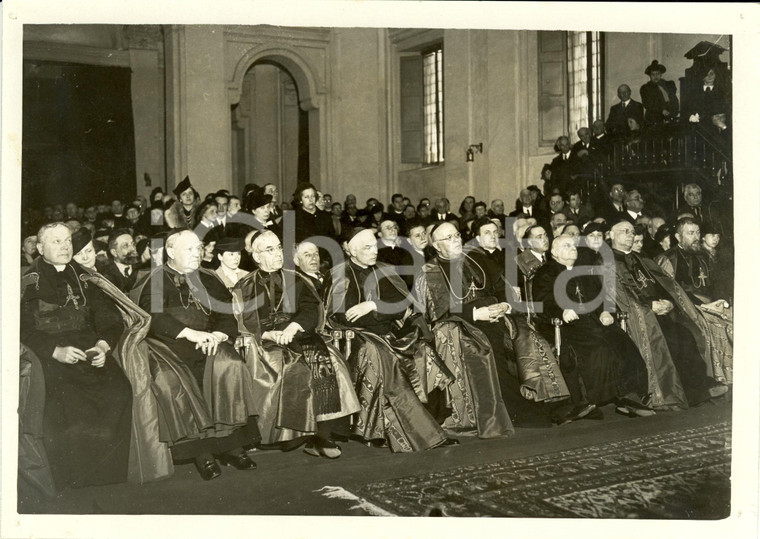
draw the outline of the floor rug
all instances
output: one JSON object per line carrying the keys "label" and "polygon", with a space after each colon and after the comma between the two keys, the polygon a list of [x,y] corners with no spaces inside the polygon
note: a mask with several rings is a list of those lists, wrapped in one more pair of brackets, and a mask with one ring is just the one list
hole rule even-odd
{"label": "floor rug", "polygon": [[358,498],[393,515],[406,516],[442,515],[464,517],[486,516],[501,517],[629,518],[668,519],[721,519],[730,514],[730,484],[731,428],[728,422],[551,453],[483,464],[462,466],[445,470],[367,484],[351,490]]}

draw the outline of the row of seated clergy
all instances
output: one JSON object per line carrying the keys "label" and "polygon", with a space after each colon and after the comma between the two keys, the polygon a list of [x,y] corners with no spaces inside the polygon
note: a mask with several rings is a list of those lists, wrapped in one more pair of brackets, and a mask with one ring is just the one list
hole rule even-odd
{"label": "row of seated clergy", "polygon": [[621,222],[614,225],[610,231],[611,246],[614,254],[616,276],[614,297],[618,309],[629,314],[628,332],[636,343],[650,370],[650,387],[654,399],[665,405],[671,404],[682,407],[695,405],[726,392],[725,380],[719,372],[713,370],[713,361],[703,315],[695,306],[681,286],[655,263],[631,251],[634,233],[633,225],[627,222]]}
{"label": "row of seated clergy", "polygon": [[[486,401],[481,397],[475,402],[480,407],[494,401],[500,406],[504,404],[512,423],[518,426],[552,426],[551,408],[542,401],[529,399],[524,394],[516,368],[509,365],[537,362],[549,363],[552,369],[558,370],[548,344],[516,323],[516,316],[510,316],[511,304],[497,299],[496,283],[474,259],[463,252],[461,238],[455,227],[449,223],[439,223],[431,231],[431,240],[439,254],[422,268],[424,277],[416,279],[415,293],[425,304],[425,311],[435,334],[435,342],[444,361],[453,363],[455,373],[464,370],[470,383],[484,384],[488,380],[493,385]],[[568,396],[563,382],[556,390],[557,396]],[[483,395],[482,388],[472,393],[476,397]]]}
{"label": "row of seated clergy", "polygon": [[[627,315],[627,332],[635,344],[646,365],[648,378],[647,405],[655,409],[684,408],[723,394],[731,382],[732,362],[732,335],[730,312],[713,304],[702,305],[697,309],[680,286],[651,261],[630,252],[633,238],[633,225],[621,220],[611,232],[613,264],[604,266],[603,271],[614,273],[615,290],[605,292],[614,303],[617,312]],[[529,302],[535,300],[534,279],[546,264],[545,257],[549,244],[542,227],[532,227],[525,232],[526,250],[518,256],[521,284],[526,282]],[[601,250],[605,246],[601,225],[592,224],[585,230],[586,246],[579,249],[578,266],[603,266]],[[602,289],[599,282],[585,281],[590,290],[582,293],[585,297],[596,297]],[[551,287],[545,283],[539,285],[540,300],[551,303]],[[542,320],[545,334],[549,332],[549,317]],[[556,271],[546,270],[541,279],[549,279]],[[637,409],[638,400],[628,395],[630,403]],[[573,386],[572,375],[568,373],[568,385]],[[561,334],[567,333],[565,326]]]}

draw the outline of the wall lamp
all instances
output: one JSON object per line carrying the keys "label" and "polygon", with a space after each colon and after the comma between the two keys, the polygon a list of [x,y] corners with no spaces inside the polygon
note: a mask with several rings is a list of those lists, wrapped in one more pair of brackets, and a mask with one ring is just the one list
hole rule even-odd
{"label": "wall lamp", "polygon": [[483,142],[476,144],[471,144],[466,151],[466,162],[473,162],[476,151],[482,154],[483,152]]}

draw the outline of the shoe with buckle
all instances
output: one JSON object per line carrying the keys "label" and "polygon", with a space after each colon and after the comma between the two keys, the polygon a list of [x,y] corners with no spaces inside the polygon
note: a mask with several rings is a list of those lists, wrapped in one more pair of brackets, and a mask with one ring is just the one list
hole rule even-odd
{"label": "shoe with buckle", "polygon": [[222,453],[218,458],[221,463],[227,466],[231,466],[239,470],[257,470],[257,464],[244,453],[236,454]]}
{"label": "shoe with buckle", "polygon": [[221,475],[221,470],[215,460],[213,458],[211,459],[196,460],[195,465],[202,479],[206,481],[209,481]]}

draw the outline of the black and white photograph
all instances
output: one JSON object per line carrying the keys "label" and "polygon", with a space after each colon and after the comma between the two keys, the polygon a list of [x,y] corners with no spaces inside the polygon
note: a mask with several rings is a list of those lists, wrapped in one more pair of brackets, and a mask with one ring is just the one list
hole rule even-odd
{"label": "black and white photograph", "polygon": [[2,481],[0,537],[97,537],[249,535],[272,537],[450,537],[518,535],[592,537],[758,535],[758,365],[755,339],[760,188],[755,169],[760,12],[755,4],[518,3],[366,0],[173,2],[11,2],[2,7],[2,358]]}

